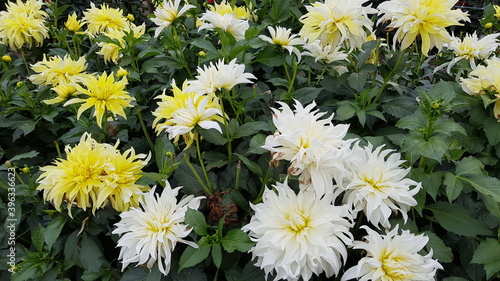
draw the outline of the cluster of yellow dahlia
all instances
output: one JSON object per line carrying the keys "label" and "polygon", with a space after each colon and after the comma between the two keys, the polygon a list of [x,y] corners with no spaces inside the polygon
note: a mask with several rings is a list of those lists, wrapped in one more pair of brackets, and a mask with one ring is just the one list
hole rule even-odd
{"label": "cluster of yellow dahlia", "polygon": [[91,137],[90,133],[84,133],[77,145],[73,147],[68,145],[65,149],[66,159],[56,159],[53,165],[44,166],[39,170],[43,172],[38,179],[38,190],[43,190],[44,200],[51,201],[58,211],[63,201],[67,202],[70,215],[73,204],[82,209],[92,208],[93,213],[97,209],[104,207],[111,203],[112,207],[118,211],[122,212],[139,205],[139,199],[142,191],[149,190],[149,187],[136,184],[137,180],[141,177],[142,169],[151,157],[143,154],[136,154],[133,147],[123,153],[117,149],[118,143],[114,146],[107,144],[99,143]]}
{"label": "cluster of yellow dahlia", "polygon": [[43,2],[39,0],[29,0],[23,3],[21,0],[17,0],[17,3],[9,2],[6,6],[8,10],[0,12],[0,40],[11,48],[14,49],[21,49],[26,43],[30,49],[34,44],[38,45],[42,45],[44,39],[49,37],[48,28],[45,21],[48,16],[46,12],[42,10]]}

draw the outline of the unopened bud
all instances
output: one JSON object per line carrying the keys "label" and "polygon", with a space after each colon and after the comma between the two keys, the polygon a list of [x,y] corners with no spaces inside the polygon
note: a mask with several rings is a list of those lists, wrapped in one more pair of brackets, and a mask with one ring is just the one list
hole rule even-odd
{"label": "unopened bud", "polygon": [[12,58],[8,55],[3,55],[1,59],[3,60],[1,61],[11,62],[12,60]]}
{"label": "unopened bud", "polygon": [[486,29],[490,29],[493,25],[491,22],[489,22],[485,24],[484,27]]}

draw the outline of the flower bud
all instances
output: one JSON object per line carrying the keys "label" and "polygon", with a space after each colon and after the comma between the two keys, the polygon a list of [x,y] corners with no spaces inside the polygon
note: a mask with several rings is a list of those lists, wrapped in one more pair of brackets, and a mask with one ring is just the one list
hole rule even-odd
{"label": "flower bud", "polygon": [[204,51],[200,51],[199,53],[198,51],[198,56],[202,57],[206,57],[206,53]]}
{"label": "flower bud", "polygon": [[485,24],[484,27],[486,29],[490,29],[493,25],[491,22],[489,22]]}
{"label": "flower bud", "polygon": [[128,13],[130,14],[126,14],[128,15],[126,16],[128,20],[133,21],[135,20],[135,18],[132,14]]}
{"label": "flower bud", "polygon": [[124,76],[128,76],[130,74],[129,71],[128,71],[125,69],[121,67],[120,68],[117,72],[116,75],[117,78],[122,78]]}
{"label": "flower bud", "polygon": [[3,55],[1,59],[3,60],[1,61],[10,62],[12,61],[12,58],[8,55]]}

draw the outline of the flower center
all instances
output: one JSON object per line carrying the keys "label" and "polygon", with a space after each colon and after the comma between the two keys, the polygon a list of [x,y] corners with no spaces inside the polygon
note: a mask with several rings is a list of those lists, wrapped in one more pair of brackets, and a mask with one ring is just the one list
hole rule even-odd
{"label": "flower center", "polygon": [[386,186],[382,183],[380,178],[378,179],[373,178],[375,177],[370,177],[366,175],[363,176],[363,181],[364,181],[375,189],[378,190],[379,190],[385,187]]}
{"label": "flower center", "polygon": [[301,211],[296,210],[288,214],[285,218],[287,221],[287,223],[285,227],[287,230],[296,234],[300,234],[303,231],[308,229],[310,220],[305,214]]}
{"label": "flower center", "polygon": [[388,279],[393,280],[409,280],[407,279],[411,276],[407,276],[408,271],[406,267],[402,264],[405,260],[404,257],[398,256],[394,256],[393,253],[389,253],[384,256],[384,258],[382,261],[382,268],[385,273],[385,276],[390,278]]}
{"label": "flower center", "polygon": [[161,221],[155,220],[150,220],[146,221],[147,227],[146,229],[149,231],[157,233],[161,232],[168,233],[170,230],[170,223],[164,221],[166,221],[165,219]]}

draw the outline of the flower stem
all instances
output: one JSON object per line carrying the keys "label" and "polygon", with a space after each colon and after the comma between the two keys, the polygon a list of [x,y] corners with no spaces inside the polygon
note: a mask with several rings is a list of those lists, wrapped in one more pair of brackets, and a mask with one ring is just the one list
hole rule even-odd
{"label": "flower stem", "polygon": [[54,142],[59,159],[60,158],[62,158],[62,154],[59,146],[58,141],[54,141]]}
{"label": "flower stem", "polygon": [[193,174],[200,184],[205,192],[206,193],[209,195],[212,195],[212,191],[207,187],[193,166],[190,162],[188,157],[187,154],[184,154],[183,156],[187,165],[188,165]]}
{"label": "flower stem", "polygon": [[173,37],[176,43],[177,43],[178,49],[180,53],[182,59],[183,65],[187,72],[190,78],[193,79],[194,77],[190,69],[189,69],[187,61],[184,55],[183,49],[180,42],[176,29],[176,27],[172,26],[173,33]]}
{"label": "flower stem", "polygon": [[26,68],[26,76],[30,76],[30,71],[26,58],[25,53],[23,49],[24,48],[20,48],[20,49],[22,56],[23,61]]}
{"label": "flower stem", "polygon": [[202,170],[207,184],[206,184],[209,190],[212,191],[212,189],[210,181],[206,170],[205,167],[201,153],[199,141],[199,136],[200,135],[196,134],[195,139],[197,154],[200,164]]}
{"label": "flower stem", "polygon": [[143,131],[147,141],[150,147],[153,152],[155,151],[155,146],[152,141],[147,131],[147,129],[143,120],[142,115],[140,111],[140,108],[137,108],[136,112]]}

